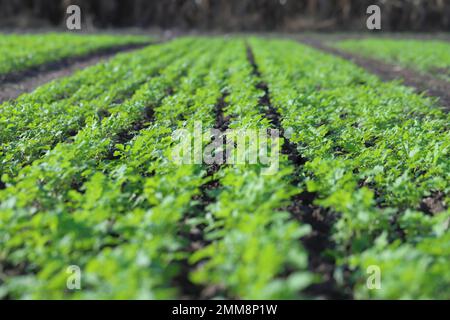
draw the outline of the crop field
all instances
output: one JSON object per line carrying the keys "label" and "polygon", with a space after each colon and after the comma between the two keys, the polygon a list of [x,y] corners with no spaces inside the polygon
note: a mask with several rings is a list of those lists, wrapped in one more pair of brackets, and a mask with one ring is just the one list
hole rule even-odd
{"label": "crop field", "polygon": [[114,46],[144,43],[149,41],[148,37],[134,36],[94,35],[85,35],[81,36],[72,34],[56,33],[50,33],[43,36],[10,34],[0,35],[0,79],[5,74],[15,71],[21,71],[27,68],[38,66],[42,64],[56,61],[65,58],[78,56],[101,49],[105,49]]}
{"label": "crop field", "polygon": [[402,66],[415,69],[419,71],[429,73],[439,78],[450,81],[450,44],[442,41],[433,41],[429,40],[425,41],[417,40],[381,39],[371,38],[373,39],[355,40],[349,40],[343,41],[337,44],[338,47],[347,50],[365,55],[365,56],[377,58],[398,64]]}
{"label": "crop field", "polygon": [[[293,40],[259,37],[216,37],[183,37],[123,54],[44,85],[0,106],[0,298],[9,299],[361,299],[450,299],[450,116],[438,98],[419,93],[397,81],[386,82],[349,61]],[[31,58],[29,47],[37,47],[33,36],[28,36],[25,47],[14,49],[15,37],[0,36],[0,74],[46,62],[51,50],[59,58],[118,43],[116,38],[52,36],[51,45],[39,46]],[[432,56],[417,42],[385,41],[382,51],[375,40],[348,40],[337,46],[426,72],[446,80],[450,78],[437,71],[450,67],[448,44],[435,42]],[[252,149],[256,141],[261,142],[263,133],[275,135],[265,147],[269,161],[247,161],[254,156],[262,160],[262,150]],[[81,271],[81,290],[71,290],[67,285],[68,269],[75,267]],[[243,136],[244,154],[224,152],[227,147],[239,145]],[[212,152],[216,162],[205,162],[206,152],[212,143],[219,147]],[[381,272],[380,288],[371,287],[373,270]],[[121,37],[123,43],[144,41],[141,37]],[[3,54],[5,42],[15,62]],[[66,41],[72,42],[80,51],[68,50]],[[248,131],[260,134],[253,143]]]}

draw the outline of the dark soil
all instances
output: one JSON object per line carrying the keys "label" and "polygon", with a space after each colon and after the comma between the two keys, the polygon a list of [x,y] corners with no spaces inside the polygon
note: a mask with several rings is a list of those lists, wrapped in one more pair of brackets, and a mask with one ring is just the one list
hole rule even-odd
{"label": "dark soil", "polygon": [[301,239],[302,244],[308,253],[309,262],[309,270],[322,276],[322,281],[306,288],[305,292],[311,296],[329,299],[352,299],[352,289],[349,287],[343,288],[338,286],[334,278],[335,266],[334,258],[330,255],[326,255],[328,251],[333,249],[335,245],[331,238],[332,227],[336,220],[336,216],[330,211],[313,204],[313,202],[316,197],[315,193],[304,192],[291,199],[291,203],[286,209],[294,217],[302,223],[310,225],[312,229],[311,233]]}
{"label": "dark soil", "polygon": [[228,129],[230,122],[230,116],[225,116],[224,114],[224,110],[226,106],[225,97],[226,99],[226,94],[224,94],[221,98],[216,105],[214,110],[215,114],[215,128],[220,130],[220,131],[224,132]]}
{"label": "dark soil", "polygon": [[437,74],[445,76],[450,77],[450,68],[435,68],[429,71],[434,74],[434,73]]}
{"label": "dark soil", "polygon": [[444,203],[444,193],[440,192],[435,192],[429,197],[424,198],[421,202],[420,205],[420,210],[427,214],[431,215],[435,215],[446,210],[446,207]]}
{"label": "dark soil", "polygon": [[79,70],[96,64],[100,62],[111,58],[116,54],[120,52],[125,52],[141,48],[150,44],[135,44],[103,49],[83,56],[66,58],[58,61],[45,64],[21,71],[11,73],[4,75],[0,75],[0,103],[9,100],[17,98],[20,94],[31,92],[36,88],[55,79],[68,76]]}
{"label": "dark soil", "polygon": [[387,63],[386,62],[364,57],[351,53],[340,50],[336,48],[330,47],[318,40],[310,38],[306,38],[301,41],[310,46],[320,50],[340,57],[349,60],[370,72],[377,75],[384,81],[390,81],[400,79],[406,85],[414,88],[416,92],[425,94],[431,97],[435,97],[439,98],[441,106],[447,111],[450,110],[450,82],[438,79],[430,75],[424,74],[405,68]]}
{"label": "dark soil", "polygon": [[[114,137],[113,142],[106,158],[108,160],[115,160],[120,157],[113,154],[117,151],[116,145],[121,144],[123,145],[129,142],[140,133],[140,131],[145,129],[149,127],[154,120],[154,110],[152,106],[148,106],[143,108],[142,113],[142,117],[138,120],[132,123],[130,127],[120,132]],[[127,98],[128,99],[134,94],[130,93]],[[108,116],[110,115],[108,111]]]}

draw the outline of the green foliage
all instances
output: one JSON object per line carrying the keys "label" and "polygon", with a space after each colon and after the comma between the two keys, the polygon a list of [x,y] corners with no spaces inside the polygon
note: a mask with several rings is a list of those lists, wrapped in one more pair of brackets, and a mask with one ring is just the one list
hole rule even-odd
{"label": "green foliage", "polygon": [[[273,102],[283,117],[282,126],[292,132],[291,141],[296,142],[299,152],[308,160],[300,173],[305,189],[316,194],[315,204],[332,210],[339,218],[332,231],[337,248],[332,252],[342,267],[349,263],[348,255],[365,257],[366,252],[374,252],[372,248],[374,240],[384,234],[390,242],[396,240],[404,235],[406,244],[399,246],[399,252],[415,243],[425,241],[433,237],[431,230],[441,224],[413,210],[419,209],[422,200],[443,191],[443,203],[448,203],[450,172],[450,116],[435,106],[436,102],[414,94],[410,90],[395,83],[384,83],[348,62],[287,41],[269,41],[252,39],[252,45],[264,79],[268,84]],[[441,292],[441,283],[427,283],[430,291],[422,295],[415,291],[399,294],[407,288],[408,283],[399,283],[396,291],[379,291],[380,296],[391,297],[432,297],[433,287],[437,298],[449,295],[448,289]],[[389,262],[384,272],[391,272],[392,281],[407,280],[393,275],[402,272],[402,265]],[[430,279],[418,274],[417,287]],[[362,268],[366,261],[354,258]],[[363,281],[364,273],[353,281]],[[450,261],[444,254],[439,261]],[[422,252],[423,259],[427,259],[427,252]],[[443,270],[440,262],[437,270]]]}
{"label": "green foliage", "polygon": [[[69,142],[75,139],[74,135],[89,123],[98,124],[110,116],[114,116],[121,110],[122,106],[146,81],[150,81],[151,77],[184,52],[177,52],[167,46],[152,46],[148,48],[132,54],[122,54],[108,62],[100,64],[82,71],[69,78],[60,81],[56,81],[39,88],[31,94],[26,94],[11,102],[7,102],[0,106],[1,113],[0,124],[3,129],[0,133],[0,158],[2,162],[2,173],[15,175],[24,165],[31,164],[34,160],[53,148],[58,142]],[[65,88],[63,97],[59,94],[61,87]],[[129,72],[132,67],[134,72]]]}
{"label": "green foliage", "polygon": [[[449,199],[450,163],[449,115],[436,108],[437,102],[418,95],[397,83],[384,83],[350,63],[289,41],[251,38],[247,40],[253,51],[261,76],[256,75],[247,57],[245,39],[199,38],[180,39],[122,55],[69,77],[49,84],[0,106],[0,296],[8,298],[85,299],[165,299],[183,297],[185,281],[211,289],[215,298],[272,299],[316,298],[307,295],[304,289],[323,279],[310,266],[311,253],[300,242],[317,231],[301,219],[305,207],[297,206],[295,216],[286,211],[293,197],[306,191],[314,197],[312,206],[320,207],[331,224],[333,246],[318,254],[336,261],[335,277],[338,284],[353,287],[355,298],[448,298],[450,281],[447,275],[450,258],[448,244],[449,210],[428,215],[421,209],[424,199],[439,201],[446,207]],[[180,142],[172,135],[177,129],[192,131],[199,120],[205,131],[215,126],[219,102],[225,97],[224,115],[231,129],[274,129],[274,124],[268,119],[260,82],[267,84],[271,103],[280,115],[281,125],[306,162],[294,165],[285,154],[279,157],[279,169],[271,175],[263,175],[263,164],[225,164],[213,170],[205,164],[177,164],[170,158]],[[372,265],[380,266],[382,290],[369,290],[366,286],[366,268]],[[77,264],[82,272],[82,290],[68,290],[66,268]],[[201,141],[203,148],[212,141],[211,133],[204,131]],[[198,242],[191,238],[200,231],[202,238]]]}
{"label": "green foliage", "polygon": [[[300,192],[290,184],[290,177],[294,169],[282,155],[279,171],[272,175],[261,175],[261,164],[223,165],[215,177],[220,182],[220,191],[215,202],[210,204],[206,211],[212,216],[206,220],[207,238],[212,242],[189,257],[192,263],[203,261],[200,268],[192,274],[192,280],[197,283],[217,285],[231,296],[249,299],[273,299],[280,298],[291,299],[300,297],[299,292],[315,281],[314,275],[307,271],[307,254],[298,239],[310,232],[309,225],[301,225],[286,212],[278,210],[289,203],[291,196]],[[271,127],[266,119],[262,120],[264,109],[259,103],[259,99],[265,92],[255,87],[259,80],[253,74],[252,68],[246,57],[244,43],[237,43],[229,48],[229,54],[231,59],[226,87],[229,94],[226,99],[227,103],[224,113],[230,117],[230,128],[254,128],[267,129]]]}
{"label": "green foliage", "polygon": [[342,49],[361,54],[365,56],[377,58],[406,67],[431,74],[445,80],[450,81],[450,44],[440,41],[424,40],[378,39],[373,37],[369,39],[355,40],[347,40],[336,43],[336,46]]}
{"label": "green foliage", "polygon": [[[450,260],[450,232],[440,232],[421,241],[417,245],[407,244],[402,245],[399,240],[389,245],[384,234],[376,240],[373,246],[362,254],[350,257],[350,267],[359,267],[362,273],[371,265],[379,265],[381,272],[381,290],[368,290],[361,274],[355,286],[355,297],[362,299],[372,298],[383,299],[448,299],[448,288],[450,284],[450,277],[447,271]],[[449,211],[445,216],[449,217]]]}
{"label": "green foliage", "polygon": [[[205,78],[214,51],[198,59],[207,42],[198,40],[196,49],[168,65],[164,61],[158,73],[139,88],[130,99],[122,103],[117,112],[100,122],[93,119],[69,142],[60,143],[43,157],[20,170],[17,176],[7,177],[8,188],[0,192],[1,204],[0,210],[2,235],[0,261],[6,260],[14,264],[26,262],[25,274],[33,273],[33,277],[28,277],[30,286],[15,286],[23,277],[19,275],[5,281],[6,293],[17,297],[60,298],[64,297],[83,298],[95,297],[100,298],[147,297],[166,298],[174,295],[175,290],[168,287],[178,268],[173,261],[179,256],[176,252],[181,246],[177,233],[177,222],[186,209],[191,197],[202,182],[201,173],[196,166],[177,166],[165,159],[171,148],[170,140],[172,132],[180,123],[161,110],[168,110],[176,98],[175,106],[184,105],[196,88],[189,85],[193,80]],[[115,138],[120,132],[132,130],[133,123],[142,119],[147,106],[154,106],[156,120],[136,138],[124,144],[118,144],[115,153],[120,159],[107,160],[107,156],[116,146]],[[77,264],[87,273],[84,284],[87,289],[79,293],[65,291],[65,268],[72,264]],[[174,51],[181,53],[188,49],[192,41],[187,39],[170,44]],[[208,98],[201,92],[205,102],[212,99],[216,101],[221,93],[218,89],[209,93],[213,96]],[[103,283],[118,269],[120,273],[114,282]],[[175,88],[174,96],[167,96],[168,88]],[[159,171],[160,175],[149,177],[147,172]],[[195,113],[195,109],[187,109],[186,113]],[[210,119],[210,112],[204,115],[205,119]],[[118,290],[118,286],[124,286],[124,291]],[[144,57],[149,52],[143,50]],[[102,261],[110,265],[104,267]]]}
{"label": "green foliage", "polygon": [[62,33],[48,33],[44,34],[23,35],[19,34],[0,34],[0,76],[15,71],[20,71],[32,67],[59,60],[63,58],[80,56],[97,50],[121,45],[145,43],[151,40],[147,37],[141,36],[124,36],[102,35],[81,35]]}

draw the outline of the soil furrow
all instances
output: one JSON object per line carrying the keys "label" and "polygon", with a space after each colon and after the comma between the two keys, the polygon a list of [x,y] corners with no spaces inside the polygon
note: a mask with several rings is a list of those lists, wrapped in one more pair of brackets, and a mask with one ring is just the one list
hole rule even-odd
{"label": "soil furrow", "polygon": [[[153,116],[154,112],[152,108],[144,108],[142,118],[132,123],[128,129],[119,132],[112,138],[112,142],[108,151],[99,161],[117,161],[120,157],[115,155],[115,152],[119,150],[115,147],[118,143],[123,145],[129,143],[132,139],[138,135],[141,130],[146,130],[154,120]],[[86,178],[77,178],[78,180],[72,182],[71,188],[79,192],[84,193],[82,187],[86,181]]]}
{"label": "soil furrow", "polygon": [[143,109],[142,114],[142,118],[132,123],[129,129],[121,131],[114,137],[114,142],[105,160],[115,160],[119,157],[113,154],[118,151],[115,145],[120,144],[124,145],[129,142],[138,135],[140,131],[145,129],[149,127],[154,120],[154,108],[148,106]]}
{"label": "soil furrow", "polygon": [[77,71],[107,60],[112,58],[115,54],[135,50],[151,44],[149,43],[145,44],[135,44],[103,49],[86,55],[66,58],[58,61],[45,64],[22,71],[10,73],[5,75],[0,75],[0,103],[17,98],[21,94],[31,92],[38,87],[53,80],[64,77],[69,76]]}
{"label": "soil furrow", "polygon": [[[204,229],[206,225],[202,224],[194,226],[190,226],[188,222],[190,218],[195,218],[205,214],[209,205],[216,201],[217,192],[221,186],[219,180],[215,178],[216,174],[224,164],[211,164],[206,167],[207,172],[205,178],[206,182],[200,186],[200,194],[195,196],[191,199],[194,204],[189,210],[185,218],[182,222],[182,231],[179,235],[186,240],[186,245],[183,249],[189,256],[194,252],[206,246],[211,242],[204,237]],[[189,275],[202,263],[200,262],[193,265],[188,262],[188,258],[182,260],[180,265],[181,271],[175,281],[176,286],[181,289],[181,299],[209,299],[215,297],[219,293],[223,293],[221,288],[212,285],[208,286],[195,284],[190,281]],[[217,103],[214,110],[215,116],[215,122],[214,129],[218,129],[221,133],[225,132],[228,128],[230,121],[229,117],[224,115],[225,102],[226,94],[224,94]]]}
{"label": "soil furrow", "polygon": [[428,96],[436,98],[439,98],[440,104],[445,111],[450,111],[450,82],[438,79],[426,74],[424,74],[379,60],[364,57],[337,49],[326,45],[318,40],[309,38],[302,40],[303,43],[321,51],[326,52],[350,61],[376,75],[384,81],[402,80],[404,85],[414,88],[417,93],[424,93]]}
{"label": "soil furrow", "polygon": [[436,215],[448,209],[444,201],[444,193],[440,191],[438,192],[433,192],[429,197],[425,197],[421,202],[419,206],[419,209],[424,213],[428,215]]}
{"label": "soil furrow", "polygon": [[[312,285],[305,290],[305,293],[318,297],[322,297],[328,299],[350,299],[351,295],[338,287],[334,278],[335,263],[333,258],[326,256],[326,251],[333,249],[334,244],[331,238],[332,227],[335,220],[334,215],[329,211],[317,206],[313,203],[317,194],[306,192],[300,194],[292,197],[290,205],[285,208],[279,208],[289,212],[293,218],[311,226],[312,232],[307,236],[301,239],[302,244],[308,252],[308,259],[309,269],[313,272],[322,275],[322,282]],[[269,88],[266,83],[261,81],[257,86],[264,91],[264,95],[260,100],[260,104],[264,109],[265,116],[270,120],[275,129],[279,130],[280,134],[284,141],[281,152],[287,156],[298,172],[307,160],[300,155],[295,145],[289,139],[286,135],[281,123],[281,117],[275,107],[271,104]],[[247,45],[247,51],[248,59],[253,68],[255,76],[261,79],[261,75],[256,64],[251,47]],[[299,181],[295,178],[290,182],[296,187]]]}

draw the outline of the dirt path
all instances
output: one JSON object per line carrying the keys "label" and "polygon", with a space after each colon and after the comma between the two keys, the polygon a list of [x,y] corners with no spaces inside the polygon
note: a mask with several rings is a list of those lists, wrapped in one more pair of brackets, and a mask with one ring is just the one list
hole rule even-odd
{"label": "dirt path", "polygon": [[433,77],[429,75],[424,74],[392,64],[377,60],[342,51],[336,48],[330,47],[318,40],[312,38],[299,40],[305,44],[320,50],[340,57],[349,60],[370,72],[377,75],[384,81],[389,81],[397,79],[401,79],[406,86],[409,86],[414,88],[416,92],[425,94],[431,97],[436,97],[440,99],[440,104],[446,111],[450,111],[450,83]]}
{"label": "dirt path", "polygon": [[79,70],[96,64],[102,61],[110,59],[117,53],[131,51],[149,45],[149,44],[128,45],[109,48],[94,52],[83,56],[67,58],[57,61],[34,67],[23,71],[15,72],[5,75],[0,76],[0,103],[9,100],[17,98],[20,94],[31,92],[36,88],[55,79],[68,76]]}

